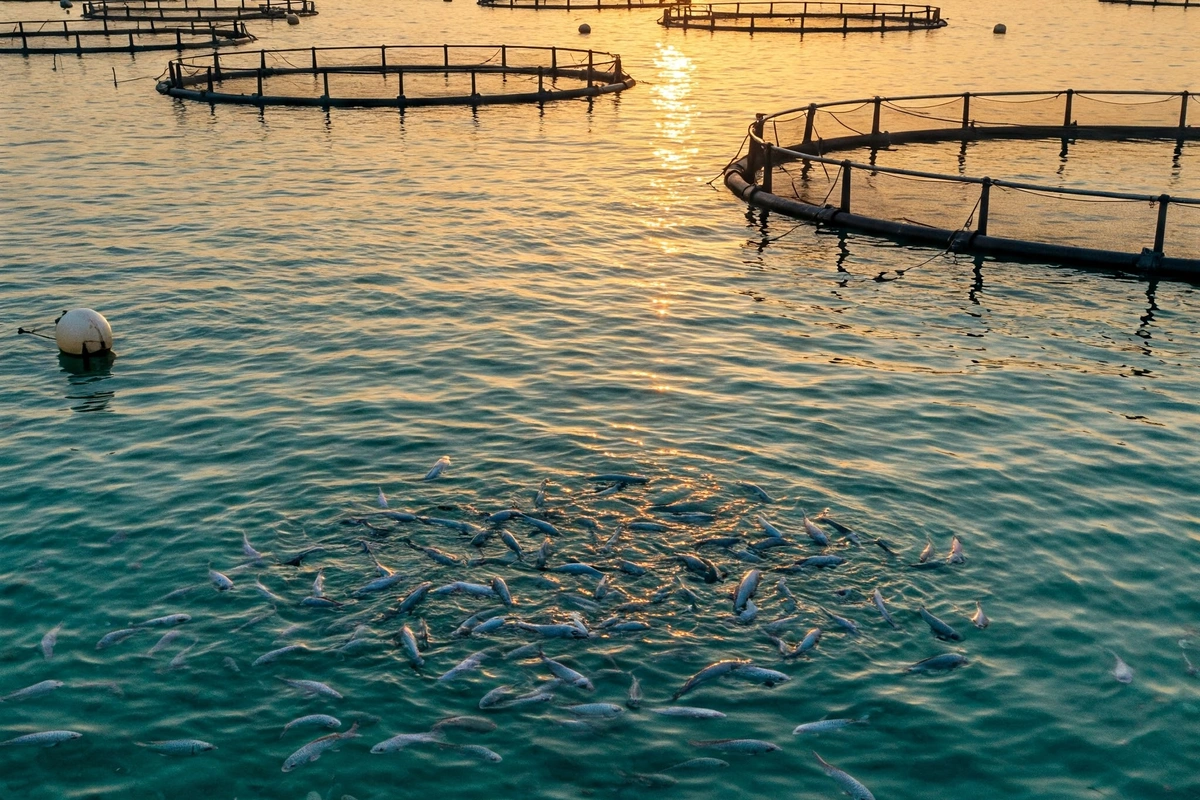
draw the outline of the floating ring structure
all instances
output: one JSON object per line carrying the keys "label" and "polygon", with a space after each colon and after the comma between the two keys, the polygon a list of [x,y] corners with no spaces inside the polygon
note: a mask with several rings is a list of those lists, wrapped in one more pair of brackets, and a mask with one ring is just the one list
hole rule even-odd
{"label": "floating ring structure", "polygon": [[244,23],[236,22],[226,25],[195,21],[163,23],[152,21],[110,22],[106,20],[0,22],[0,54],[70,54],[155,51],[205,49],[246,44],[257,39],[246,30]]}
{"label": "floating ring structure", "polygon": [[1188,7],[1200,7],[1200,0],[1099,0],[1105,3],[1126,5],[1131,6],[1149,6]]}
{"label": "floating ring structure", "polygon": [[444,45],[395,45],[247,51],[178,58],[169,62],[168,79],[157,83],[159,93],[202,102],[268,106],[365,107],[409,107],[514,103],[536,103],[619,92],[636,84],[622,69],[620,56],[599,51],[552,47],[531,47],[504,45]]}
{"label": "floating ring structure", "polygon": [[839,33],[908,31],[937,29],[947,25],[938,7],[926,5],[871,3],[805,2],[720,2],[716,3],[679,3],[665,7],[659,23],[665,27],[714,31],[804,33]]}
{"label": "floating ring structure", "polygon": [[266,0],[262,3],[245,0],[240,4],[221,5],[215,0],[206,3],[195,0],[124,0],[108,2],[104,0],[88,0],[83,5],[82,16],[89,19],[127,20],[180,22],[189,20],[204,21],[222,21],[256,19],[281,19],[290,14],[301,16],[312,16],[318,14],[314,0]]}
{"label": "floating ring structure", "polygon": [[[966,156],[968,143],[984,140],[1061,140],[1063,158],[1070,143],[1079,140],[1173,140],[1177,162],[1184,141],[1200,140],[1200,128],[1188,126],[1189,92],[1064,91],[881,97],[810,105],[756,118],[749,131],[749,153],[725,168],[726,187],[751,205],[822,225],[939,247],[955,252],[1196,279],[1200,274],[1200,198],[1043,185],[991,177],[976,177],[884,167],[874,163],[877,150],[907,143],[961,142],[960,160]],[[830,154],[869,147],[872,163],[856,163]],[[934,216],[930,222],[912,222],[917,208]]]}
{"label": "floating ring structure", "polygon": [[477,0],[478,5],[486,7],[519,9],[584,11],[588,10],[661,8],[675,4],[679,0]]}

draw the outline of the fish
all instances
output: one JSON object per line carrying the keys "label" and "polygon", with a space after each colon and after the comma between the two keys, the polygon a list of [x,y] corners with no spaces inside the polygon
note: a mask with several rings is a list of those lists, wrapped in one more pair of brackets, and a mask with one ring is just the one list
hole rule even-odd
{"label": "fish", "polygon": [[473,629],[480,623],[480,621],[491,616],[502,609],[487,609],[476,613],[467,618],[455,629],[451,635],[458,637],[468,636]]}
{"label": "fish", "polygon": [[650,623],[638,620],[625,620],[612,623],[607,626],[607,630],[614,632],[635,632],[648,630],[652,627]]}
{"label": "fish", "polygon": [[845,559],[837,555],[818,555],[816,556],[811,556],[801,559],[786,567],[778,568],[778,571],[792,573],[800,572],[810,567],[817,568],[825,568],[834,567],[845,563]]}
{"label": "fish", "polygon": [[777,539],[785,539],[784,534],[768,521],[764,515],[760,514],[756,516],[755,520],[768,536]]}
{"label": "fish", "polygon": [[976,611],[974,615],[972,615],[971,620],[976,627],[980,629],[984,629],[990,624],[990,620],[984,612],[978,599],[976,602]]}
{"label": "fish", "polygon": [[714,710],[705,708],[684,706],[670,706],[666,707],[652,709],[653,712],[664,716],[688,718],[691,719],[714,719],[725,718],[727,714]]}
{"label": "fish", "polygon": [[478,706],[481,710],[485,710],[497,707],[513,696],[514,692],[512,686],[504,685],[493,689],[488,692],[479,701]]}
{"label": "fish", "polygon": [[626,701],[626,706],[634,710],[639,709],[644,698],[640,683],[637,677],[631,673],[631,682]]}
{"label": "fish", "polygon": [[64,730],[54,730],[27,734],[0,743],[0,747],[5,746],[15,746],[26,745],[46,747],[52,747],[64,741],[81,738],[83,734],[76,732]]}
{"label": "fish", "polygon": [[421,649],[429,649],[430,641],[429,629],[424,617],[418,618],[417,628],[415,632]]}
{"label": "fish", "polygon": [[243,532],[243,551],[244,555],[256,562],[262,561],[262,554],[251,545],[245,532]]}
{"label": "fish", "polygon": [[534,564],[537,569],[545,569],[549,557],[553,551],[553,541],[547,536],[534,554]]}
{"label": "fish", "polygon": [[872,541],[875,544],[883,550],[890,556],[895,557],[899,555],[892,544],[888,541],[882,538],[877,538]]}
{"label": "fish", "polygon": [[255,588],[258,593],[270,601],[278,603],[287,603],[284,599],[271,591],[256,578],[255,583]]}
{"label": "fish", "polygon": [[64,623],[59,623],[42,637],[40,645],[44,660],[50,660],[53,656],[55,646],[56,646],[58,634]]}
{"label": "fish", "polygon": [[675,700],[704,683],[729,673],[735,669],[750,662],[742,660],[723,660],[709,665],[689,678],[682,687],[673,694],[672,700]]}
{"label": "fish", "polygon": [[517,621],[517,626],[522,629],[552,638],[588,638],[588,633],[580,631],[577,626],[566,624],[536,624],[523,621]]}
{"label": "fish", "polygon": [[557,678],[569,685],[591,691],[595,688],[591,680],[584,675],[570,668],[563,664],[548,657],[543,654],[540,662]]}
{"label": "fish", "polygon": [[725,752],[734,752],[752,755],[781,750],[779,746],[769,742],[753,739],[720,739],[716,740],[688,741],[692,746],[719,750]]}
{"label": "fish", "polygon": [[405,578],[404,574],[394,573],[373,580],[353,592],[353,596],[358,597],[368,594],[384,590],[394,585]]}
{"label": "fish", "polygon": [[662,523],[651,521],[639,520],[628,523],[627,527],[630,531],[643,532],[665,532],[671,529],[668,526]]}
{"label": "fish", "polygon": [[45,680],[11,693],[0,698],[0,702],[9,702],[23,700],[45,695],[63,686],[64,682],[55,680]]}
{"label": "fish", "polygon": [[803,514],[803,524],[806,532],[814,542],[822,546],[829,546],[829,540],[828,535],[805,514]]}
{"label": "fish", "polygon": [[950,564],[960,564],[965,563],[966,559],[961,542],[956,535],[952,538],[951,549],[947,561]]}
{"label": "fish", "polygon": [[743,539],[739,536],[724,536],[720,537],[710,537],[692,542],[697,548],[705,546],[712,546],[725,548],[729,548],[740,544]]}
{"label": "fish", "polygon": [[541,532],[550,536],[560,537],[562,534],[560,530],[552,524],[539,518],[533,517],[527,514],[521,514],[524,520],[533,527]]}
{"label": "fish", "polygon": [[814,751],[814,755],[824,771],[840,788],[854,800],[875,800],[873,794],[860,782],[852,776],[828,763]]}
{"label": "fish", "polygon": [[827,719],[798,725],[793,731],[793,735],[812,734],[823,733],[841,729],[851,725],[868,723],[869,715],[856,719],[851,718]]}
{"label": "fish", "polygon": [[559,572],[574,575],[582,575],[597,579],[602,578],[604,573],[588,564],[577,562],[571,562],[548,568],[552,572]]}
{"label": "fish", "polygon": [[534,505],[538,508],[542,508],[545,506],[546,492],[546,488],[549,482],[549,479],[543,479],[540,484],[534,498]]}
{"label": "fish", "polygon": [[457,751],[491,763],[499,763],[503,758],[498,754],[486,747],[481,745],[455,745],[454,747]]}
{"label": "fish", "polygon": [[321,682],[310,680],[298,680],[279,678],[284,683],[303,692],[310,697],[319,695],[323,695],[339,700],[344,699],[342,694],[325,684]]}
{"label": "fish", "polygon": [[462,561],[459,557],[443,552],[437,548],[420,545],[415,543],[410,539],[406,538],[401,540],[413,549],[423,553],[439,564],[446,566],[461,566]]}
{"label": "fish", "polygon": [[173,629],[166,632],[160,638],[150,649],[147,653],[148,656],[153,656],[167,647],[181,634],[181,631]]}
{"label": "fish", "polygon": [[387,498],[383,492],[381,487],[377,487],[378,491],[377,498],[377,503],[380,508],[385,509],[389,508]]}
{"label": "fish", "polygon": [[142,631],[140,628],[130,628],[111,632],[107,634],[99,640],[96,646],[96,650],[101,650],[119,643]]}
{"label": "fish", "polygon": [[857,624],[853,621],[847,618],[836,615],[823,607],[820,609],[836,624],[852,635],[857,636],[860,632]]}
{"label": "fish", "polygon": [[228,591],[234,588],[233,581],[225,575],[210,568],[209,571],[209,579],[218,591]]}
{"label": "fish", "polygon": [[709,560],[699,557],[687,554],[676,554],[675,557],[683,563],[688,570],[702,576],[706,583],[715,583],[720,580],[720,574],[715,565]]}
{"label": "fish", "polygon": [[919,613],[922,618],[930,627],[936,637],[943,640],[958,641],[962,641],[963,637],[949,625],[929,612],[922,605],[919,609]]}
{"label": "fish", "polygon": [[430,594],[440,595],[443,594],[453,594],[462,593],[478,597],[495,598],[497,595],[494,589],[490,586],[462,581],[455,581],[450,584],[430,590]]}
{"label": "fish", "polygon": [[371,749],[371,754],[384,754],[398,751],[415,744],[430,743],[439,743],[443,741],[439,732],[422,732],[420,733],[399,734],[376,744]]}
{"label": "fish", "polygon": [[432,726],[431,731],[436,731],[448,728],[454,728],[473,732],[486,733],[495,731],[498,727],[496,723],[486,718],[471,716],[454,716],[439,721]]}
{"label": "fish", "polygon": [[851,528],[827,516],[829,509],[825,509],[816,518],[823,522],[827,523],[846,539],[856,546],[861,546],[862,542],[861,538],[857,532]]}
{"label": "fish", "polygon": [[493,513],[485,518],[485,522],[492,525],[497,525],[523,515],[518,509],[506,509]]}
{"label": "fish", "polygon": [[300,602],[301,605],[309,607],[326,608],[339,608],[345,605],[341,602],[328,598],[322,597],[311,596],[302,599]]}
{"label": "fish", "polygon": [[237,661],[231,657],[227,656],[223,658],[223,665],[232,672],[240,675],[241,670],[237,663]]}
{"label": "fish", "polygon": [[194,640],[191,644],[175,655],[168,664],[168,669],[172,670],[183,669],[186,665],[186,658],[198,641]]}
{"label": "fish", "polygon": [[524,560],[524,553],[519,543],[512,534],[505,530],[500,532],[501,541],[512,551],[517,555],[518,560]]}
{"label": "fish", "polygon": [[671,770],[680,769],[706,769],[728,767],[729,763],[720,759],[700,757],[688,760],[667,768]]}
{"label": "fish", "polygon": [[799,615],[779,618],[765,624],[764,629],[769,632],[776,632],[789,629],[799,624],[804,621]]}
{"label": "fish", "polygon": [[303,644],[295,644],[282,647],[268,652],[260,656],[253,661],[251,666],[255,667],[270,663],[278,659],[283,656],[296,652],[305,652],[309,649]]}
{"label": "fish", "polygon": [[238,632],[242,630],[253,626],[271,617],[275,614],[275,609],[271,610],[253,617],[234,628],[231,632]]}
{"label": "fish", "polygon": [[734,612],[739,612],[746,608],[747,604],[756,593],[762,577],[762,572],[758,569],[751,569],[745,573],[734,594]]}
{"label": "fish", "polygon": [[747,624],[751,622],[756,618],[758,611],[757,607],[752,600],[747,600],[744,609],[733,617],[733,621],[742,624]]}
{"label": "fish", "polygon": [[636,484],[642,485],[648,483],[649,478],[643,475],[637,474],[611,473],[605,473],[587,477],[586,480],[590,482],[605,483]]}
{"label": "fish", "polygon": [[814,628],[809,630],[803,638],[801,642],[797,647],[797,653],[802,654],[807,652],[814,648],[819,643],[823,631],[819,628]]}
{"label": "fish", "polygon": [[449,456],[441,456],[421,480],[428,481],[433,480],[441,476],[445,470],[451,463]]}
{"label": "fish", "polygon": [[774,498],[767,492],[757,484],[745,481],[738,481],[734,483],[758,498],[761,501],[765,503],[771,503],[775,502]]}
{"label": "fish", "polygon": [[340,728],[342,724],[340,720],[330,715],[318,714],[312,714],[299,717],[285,724],[284,728],[280,735],[281,739],[290,730],[294,728],[307,727],[324,727],[332,729]]}
{"label": "fish", "polygon": [[590,703],[583,704],[564,706],[563,709],[577,716],[586,717],[609,718],[617,716],[623,712],[621,706],[611,703]]}
{"label": "fish", "polygon": [[438,677],[438,682],[449,682],[468,672],[472,671],[478,668],[487,657],[490,651],[485,650],[473,654],[464,659],[457,665]]}
{"label": "fish", "polygon": [[507,618],[501,615],[492,617],[482,622],[471,631],[471,636],[482,636],[500,629],[506,625]]}
{"label": "fish", "polygon": [[778,671],[756,666],[751,664],[747,664],[738,668],[734,671],[737,676],[760,682],[769,687],[784,683],[792,679],[786,674]]}
{"label": "fish", "polygon": [[286,759],[282,767],[283,772],[289,772],[302,765],[318,760],[323,753],[336,746],[342,741],[353,738],[358,738],[362,735],[357,733],[358,723],[354,722],[348,731],[332,733],[307,743]]}
{"label": "fish", "polygon": [[398,606],[396,613],[399,614],[411,613],[413,609],[423,601],[430,590],[433,586],[431,582],[423,582],[413,589],[409,593]]}
{"label": "fish", "polygon": [[190,615],[182,613],[178,613],[148,620],[134,625],[135,628],[156,627],[169,627],[185,623],[193,619]]}
{"label": "fish", "polygon": [[931,539],[927,539],[927,543],[920,554],[918,559],[919,563],[926,563],[934,554],[934,546]]}
{"label": "fish", "polygon": [[633,576],[641,576],[647,573],[646,568],[633,562],[622,559],[617,560],[617,566],[619,570]]}
{"label": "fish", "polygon": [[906,667],[907,672],[923,672],[948,671],[969,664],[968,658],[958,654],[950,653],[927,658]]}
{"label": "fish", "polygon": [[423,517],[419,519],[426,524],[447,528],[466,535],[474,536],[484,531],[477,526],[468,522],[443,518],[427,517]]}
{"label": "fish", "polygon": [[134,742],[138,746],[144,747],[166,755],[192,755],[217,749],[216,745],[199,740],[191,739],[156,741],[146,742]]}
{"label": "fish", "polygon": [[872,600],[883,619],[894,629],[898,629],[898,626],[885,606],[884,600],[878,588],[877,587],[874,591]]}
{"label": "fish", "polygon": [[[771,537],[766,538],[749,544],[749,551],[759,552],[777,547],[790,547],[793,543],[783,539]],[[738,553],[740,558],[744,553]],[[749,554],[754,556],[754,553]]]}
{"label": "fish", "polygon": [[776,595],[781,598],[781,602],[784,608],[785,613],[792,614],[796,611],[798,605],[796,597],[791,591],[786,582],[786,578],[780,578],[776,585]]}
{"label": "fish", "polygon": [[418,515],[408,512],[386,511],[381,515],[388,518],[401,523],[409,523],[417,521],[420,519]]}
{"label": "fish", "polygon": [[323,568],[320,568],[314,580],[312,591],[312,596],[316,598],[322,598],[324,595],[324,581]]}
{"label": "fish", "polygon": [[424,659],[420,654],[415,635],[409,626],[406,624],[402,626],[399,636],[401,643],[411,665],[416,668],[420,668],[424,666]]}
{"label": "fish", "polygon": [[504,655],[504,660],[511,660],[515,659],[520,660],[533,657],[535,655],[540,655],[542,648],[540,644],[536,643],[532,643],[515,648]]}
{"label": "fish", "polygon": [[593,598],[598,601],[607,596],[611,588],[609,582],[609,575],[604,575],[600,580],[593,593]]}
{"label": "fish", "polygon": [[1109,650],[1110,655],[1115,659],[1115,663],[1112,672],[1114,678],[1119,682],[1125,684],[1130,684],[1133,680],[1133,671],[1123,659],[1113,651]]}
{"label": "fish", "polygon": [[784,641],[775,635],[768,633],[768,639],[775,644],[781,657],[785,659],[791,659],[799,657],[801,654],[798,649],[790,646]]}

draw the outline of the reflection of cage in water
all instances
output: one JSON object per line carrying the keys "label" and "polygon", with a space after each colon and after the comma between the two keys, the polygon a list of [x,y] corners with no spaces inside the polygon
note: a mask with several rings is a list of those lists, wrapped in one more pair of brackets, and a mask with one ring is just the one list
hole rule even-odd
{"label": "reflection of cage in water", "polygon": [[578,10],[583,11],[592,10],[658,8],[675,3],[678,0],[477,0],[478,5],[486,7],[547,10]]}
{"label": "reflection of cage in water", "polygon": [[240,21],[220,26],[209,21],[195,22],[116,21],[111,24],[106,20],[47,21],[0,23],[0,54],[71,54],[205,49],[249,43],[256,40]]}
{"label": "reflection of cage in water", "polygon": [[534,103],[620,92],[636,83],[622,68],[620,56],[599,51],[552,47],[530,47],[503,45],[387,45],[375,47],[336,47],[210,54],[175,59],[168,64],[168,79],[158,82],[159,93],[210,103],[336,107],[411,107],[441,105],[481,105],[503,103]]}
{"label": "reflection of cage in water", "polygon": [[948,250],[1164,274],[1200,276],[1200,198],[1045,185],[1001,179],[892,168],[873,163],[865,164],[829,157],[834,152],[919,142],[1036,139],[1077,140],[1163,140],[1177,142],[1177,158],[1185,141],[1200,140],[1200,128],[1188,126],[1189,92],[1060,91],[1016,92],[876,98],[819,104],[757,117],[749,132],[750,152],[725,169],[726,187],[753,205],[823,224],[944,247]]}
{"label": "reflection of cage in water", "polygon": [[666,7],[659,23],[666,27],[715,31],[818,33],[889,32],[940,28],[946,25],[938,7],[923,5],[872,3],[807,2],[756,2],[680,3]]}
{"label": "reflection of cage in water", "polygon": [[204,0],[88,0],[83,4],[82,16],[88,19],[129,20],[180,22],[189,20],[204,21],[220,21],[254,19],[281,19],[289,15],[312,16],[318,14],[314,0],[243,0],[236,4],[219,5],[219,0],[208,2]]}

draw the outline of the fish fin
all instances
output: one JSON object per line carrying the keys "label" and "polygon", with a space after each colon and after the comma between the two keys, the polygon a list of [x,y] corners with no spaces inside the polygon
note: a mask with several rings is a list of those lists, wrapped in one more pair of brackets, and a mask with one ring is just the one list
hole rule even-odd
{"label": "fish fin", "polygon": [[813,754],[821,765],[825,768],[832,768],[832,765],[825,761],[814,749]]}

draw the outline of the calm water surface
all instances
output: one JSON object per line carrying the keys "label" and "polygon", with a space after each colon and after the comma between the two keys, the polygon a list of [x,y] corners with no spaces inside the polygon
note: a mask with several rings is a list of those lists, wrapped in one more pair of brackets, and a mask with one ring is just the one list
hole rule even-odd
{"label": "calm water surface", "polygon": [[[824,100],[880,94],[1028,88],[1197,88],[1197,10],[1110,7],[1094,2],[945,0],[946,30],[908,35],[804,38],[662,31],[648,12],[518,12],[427,0],[325,2],[317,18],[252,26],[264,46],[469,42],[579,46],[619,52],[640,85],[617,97],[547,106],[389,112],[216,108],[168,100],[152,91],[165,57],[4,58],[0,99],[0,320],[10,335],[1,351],[0,696],[49,678],[67,684],[49,696],[0,705],[0,739],[57,728],[85,734],[55,748],[0,748],[0,798],[320,797],[839,796],[809,750],[857,776],[880,798],[1200,798],[1200,683],[1185,671],[1178,640],[1200,638],[1196,581],[1200,301],[1191,285],[1121,279],[1040,265],[968,261],[760,216],[709,182],[735,153],[753,114]],[[371,744],[467,712],[495,685],[531,686],[540,671],[498,657],[453,684],[433,680],[473,651],[519,646],[525,635],[455,641],[453,626],[491,601],[441,596],[419,607],[433,637],[424,672],[412,671],[379,614],[418,581],[507,579],[524,620],[560,619],[595,582],[514,565],[445,568],[403,545],[401,535],[465,556],[466,537],[418,524],[375,538],[379,561],[408,576],[384,598],[351,597],[376,571],[355,541],[372,533],[342,521],[371,512],[380,486],[396,508],[467,521],[514,503],[530,510],[541,480],[549,479],[546,515],[565,531],[550,564],[576,559],[612,566],[603,541],[658,505],[682,501],[717,514],[713,524],[620,535],[612,549],[652,570],[612,581],[634,599],[687,574],[673,556],[707,535],[758,536],[752,517],[762,511],[799,544],[767,555],[769,569],[807,554],[800,513],[822,510],[903,552],[835,545],[847,565],[787,579],[802,605],[792,644],[812,625],[827,627],[813,657],[782,662],[760,624],[783,614],[770,571],[759,592],[760,623],[731,624],[729,594],[746,565],[724,550],[703,551],[731,574],[721,584],[687,583],[702,601],[694,611],[677,597],[633,615],[652,629],[545,646],[594,678],[597,691],[559,690],[556,702],[495,714],[497,733],[447,735],[502,753],[495,766],[438,746],[372,756]],[[44,341],[10,334],[78,304],[102,310],[115,327],[119,358],[107,369],[80,375]],[[1117,156],[1091,146],[1074,176],[1200,194],[1192,151],[1172,173],[1159,145],[1127,146]],[[650,714],[705,663],[735,656],[787,672],[792,680],[773,689],[728,677],[683,698],[729,715],[710,723]],[[282,760],[320,731],[278,732],[307,712],[360,721],[363,736],[286,775]],[[564,704],[623,701],[632,669],[646,690],[643,710],[581,732],[562,725]],[[158,631],[97,651],[104,633],[174,611],[193,615],[171,647],[150,657]],[[753,757],[697,749],[689,739],[766,738],[784,749]],[[969,561],[931,572],[907,569],[929,537],[943,558],[957,534]],[[964,652],[971,665],[941,677],[904,674],[903,665],[942,652]],[[1062,164],[1053,148],[1023,148],[1015,175],[1051,179]],[[800,722],[870,714],[870,725],[802,740],[790,732]],[[194,757],[162,757],[134,741],[200,738],[220,748]],[[651,483],[598,497],[588,474],[642,472]],[[666,772],[676,781],[641,776],[703,754],[731,762],[717,773]],[[924,604],[966,635],[960,644],[938,643],[915,613]],[[304,699],[276,677],[326,680],[345,700]],[[57,4],[0,2],[3,19],[60,18]],[[321,567],[338,611],[299,607]],[[858,639],[831,629],[818,604],[859,621]],[[234,631],[272,608],[253,588],[255,577],[287,600],[271,617]],[[865,598],[879,586],[901,626],[888,629]],[[312,650],[257,668],[254,657],[296,641]],[[242,567],[242,534],[268,555],[266,567]],[[206,579],[209,564],[234,578],[235,591],[218,594]],[[777,500],[766,507],[737,486],[739,479],[761,483]],[[1134,668],[1131,686],[1113,680],[1111,648]],[[40,637],[62,622],[53,660],[42,659]],[[317,543],[327,548],[296,567],[277,563]],[[968,620],[978,598],[994,622],[980,632]],[[453,466],[436,482],[419,479],[445,453]],[[335,654],[361,623],[364,650]],[[511,524],[526,550],[543,537]],[[916,158],[952,161],[954,148]],[[586,617],[595,626],[620,599]]]}

